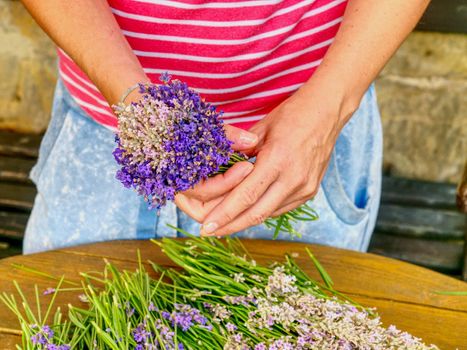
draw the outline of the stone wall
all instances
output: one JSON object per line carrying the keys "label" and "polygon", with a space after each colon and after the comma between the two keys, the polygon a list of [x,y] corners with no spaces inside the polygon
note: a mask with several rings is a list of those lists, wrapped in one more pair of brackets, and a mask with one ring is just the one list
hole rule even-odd
{"label": "stone wall", "polygon": [[[385,165],[393,174],[414,178],[458,182],[467,153],[467,35],[414,32],[406,41],[382,73],[377,81],[377,89],[384,127]],[[52,44],[36,25],[18,1],[0,0],[0,89],[0,128],[29,132],[40,132],[44,130],[49,118],[51,100],[56,76],[55,52]]]}
{"label": "stone wall", "polygon": [[51,42],[35,23],[19,1],[0,0],[0,118],[0,128],[29,132],[39,133],[45,129],[49,119],[51,102],[56,76],[56,65],[55,50]]}
{"label": "stone wall", "polygon": [[467,160],[467,35],[414,32],[402,46],[380,75],[376,84],[384,131],[385,166],[390,168],[392,174],[408,177],[432,180],[458,182],[462,174],[463,165]]}

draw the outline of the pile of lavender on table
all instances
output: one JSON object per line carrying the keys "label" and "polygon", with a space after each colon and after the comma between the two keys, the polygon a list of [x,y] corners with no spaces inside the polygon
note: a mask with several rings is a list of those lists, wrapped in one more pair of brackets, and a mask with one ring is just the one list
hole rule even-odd
{"label": "pile of lavender on table", "polygon": [[22,296],[22,308],[13,295],[4,294],[0,297],[19,318],[23,337],[22,349],[100,349],[138,350],[147,349],[181,350],[186,349],[266,350],[291,350],[313,349],[317,350],[372,349],[412,350],[437,349],[434,345],[428,346],[409,334],[398,330],[393,325],[385,329],[373,310],[367,310],[350,301],[332,288],[332,281],[317,260],[308,252],[324,281],[324,285],[308,277],[291,257],[287,255],[284,263],[276,263],[271,266],[261,266],[251,259],[238,240],[230,239],[223,241],[212,238],[192,238],[185,241],[166,239],[155,242],[179,268],[169,269],[150,263],[158,278],[151,278],[141,263],[135,272],[121,271],[108,262],[103,273],[95,272],[84,274],[80,298],[71,304],[66,318],[59,309],[50,317],[56,295],[78,288],[64,288],[67,282],[62,278],[55,289],[46,289],[44,297],[36,290],[37,298],[51,298],[51,303],[46,313],[35,314]]}
{"label": "pile of lavender on table", "polygon": [[[174,198],[176,194],[192,188],[201,181],[209,177],[226,171],[237,162],[246,161],[247,157],[232,150],[231,143],[226,137],[221,116],[214,106],[204,101],[199,94],[178,80],[171,81],[168,73],[161,76],[162,85],[151,84],[140,85],[141,100],[127,105],[121,103],[113,108],[118,118],[119,127],[116,137],[117,146],[113,154],[120,168],[117,173],[117,177],[125,187],[134,189],[148,201],[151,208],[159,209]],[[301,236],[291,225],[297,221],[309,221],[317,219],[316,213],[306,204],[276,218],[269,218],[264,224],[274,229],[274,238],[281,232],[287,232],[294,236]]]}

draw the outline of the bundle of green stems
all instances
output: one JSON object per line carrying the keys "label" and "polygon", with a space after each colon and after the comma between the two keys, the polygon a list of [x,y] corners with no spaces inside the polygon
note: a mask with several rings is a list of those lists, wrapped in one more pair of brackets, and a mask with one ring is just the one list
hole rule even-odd
{"label": "bundle of green stems", "polygon": [[[81,286],[60,277],[55,288],[47,290],[45,296],[36,288],[35,312],[29,304],[20,287],[16,285],[20,300],[16,296],[3,293],[0,298],[18,317],[22,333],[22,343],[17,349],[119,349],[228,349],[274,350],[279,349],[358,349],[374,338],[390,349],[406,340],[414,344],[406,349],[437,349],[433,346],[426,346],[417,339],[395,329],[383,328],[373,311],[363,308],[336,291],[329,276],[313,255],[307,250],[311,262],[321,275],[322,283],[308,276],[289,255],[285,255],[285,262],[262,266],[253,260],[238,239],[197,238],[182,232],[191,238],[184,240],[165,239],[153,241],[177,267],[169,268],[150,262],[143,263],[139,257],[139,265],[135,271],[121,271],[107,261],[103,272],[82,273]],[[83,294],[69,303],[67,313],[54,305],[58,294],[73,291],[75,296],[77,290]],[[40,310],[41,298],[51,298],[47,310]]]}

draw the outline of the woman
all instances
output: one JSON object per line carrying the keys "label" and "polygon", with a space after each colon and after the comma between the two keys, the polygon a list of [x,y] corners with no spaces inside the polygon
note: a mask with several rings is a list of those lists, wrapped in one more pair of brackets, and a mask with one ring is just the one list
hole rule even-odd
{"label": "woman", "polygon": [[[380,193],[382,148],[381,126],[372,81],[417,22],[429,1],[304,0],[300,1],[260,0],[243,1],[159,0],[84,0],[77,2],[22,0],[32,15],[58,46],[60,76],[55,96],[52,120],[41,146],[39,160],[31,175],[37,185],[38,193],[26,232],[24,253],[101,240],[163,236],[176,236],[176,232],[164,224],[171,223],[193,233],[200,231],[205,235],[226,235],[241,231],[240,235],[253,238],[270,238],[272,234],[261,223],[265,218],[286,212],[315,197],[311,205],[320,215],[319,221],[298,225],[296,229],[302,233],[301,240],[360,250],[367,248],[376,218]],[[109,107],[130,91],[125,103],[138,100],[138,91],[130,88],[139,82],[156,81],[163,71],[184,81],[225,112],[227,134],[236,149],[256,155],[255,166],[247,162],[239,163],[225,174],[211,178],[193,189],[177,196],[176,204],[165,207],[157,217],[135,193],[122,187],[115,178],[116,164],[112,158],[113,134],[118,122]]]}

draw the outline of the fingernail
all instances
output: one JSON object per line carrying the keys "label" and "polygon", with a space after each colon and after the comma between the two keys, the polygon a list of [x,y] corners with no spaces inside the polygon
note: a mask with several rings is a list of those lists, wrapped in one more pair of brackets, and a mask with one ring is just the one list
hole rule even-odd
{"label": "fingernail", "polygon": [[218,228],[218,224],[214,222],[210,222],[208,223],[203,225],[201,231],[201,235],[212,235],[214,231]]}
{"label": "fingernail", "polygon": [[239,140],[242,144],[247,145],[252,145],[256,144],[258,138],[257,135],[250,133],[246,132],[242,132],[239,137]]}

